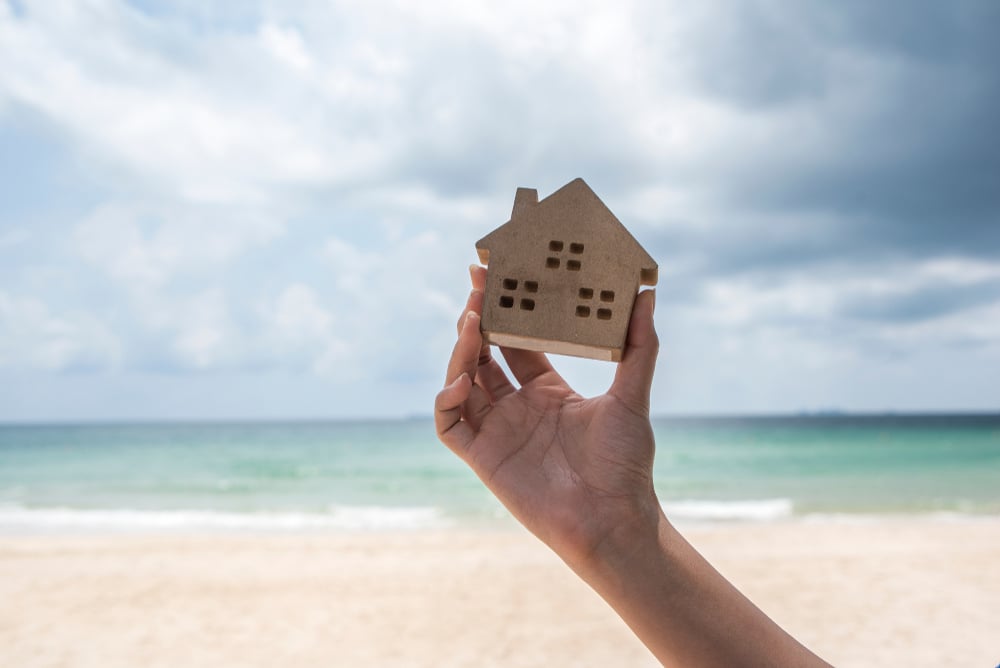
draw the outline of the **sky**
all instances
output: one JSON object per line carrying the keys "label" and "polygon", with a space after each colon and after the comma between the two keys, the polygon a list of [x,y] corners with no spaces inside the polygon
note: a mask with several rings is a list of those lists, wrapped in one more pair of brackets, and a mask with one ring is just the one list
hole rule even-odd
{"label": "sky", "polygon": [[[662,344],[651,405],[654,414],[746,414],[812,411],[965,411],[1000,410],[1000,4],[991,0],[936,2],[807,1],[419,2],[0,0],[0,421],[357,418],[427,416],[442,380],[478,239],[507,220],[517,186],[537,188],[541,197],[582,176],[660,265],[656,321]],[[555,366],[585,396],[605,391],[615,368],[609,363],[559,357]]]}

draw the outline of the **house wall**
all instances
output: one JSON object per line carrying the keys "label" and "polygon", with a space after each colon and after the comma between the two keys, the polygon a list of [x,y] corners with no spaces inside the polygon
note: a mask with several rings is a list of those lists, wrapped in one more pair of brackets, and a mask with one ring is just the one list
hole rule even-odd
{"label": "house wall", "polygon": [[604,348],[618,349],[622,347],[638,283],[638,269],[623,262],[613,244],[580,240],[580,234],[538,234],[536,230],[521,230],[513,246],[517,248],[517,253],[492,253],[488,271],[483,330],[508,333]]}

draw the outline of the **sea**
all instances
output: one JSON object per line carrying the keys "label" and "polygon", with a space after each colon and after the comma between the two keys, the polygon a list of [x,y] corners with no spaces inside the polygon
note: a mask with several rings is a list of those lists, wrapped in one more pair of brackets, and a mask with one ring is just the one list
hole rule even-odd
{"label": "sea", "polygon": [[[437,441],[430,419],[342,422],[262,422],[0,425],[0,532],[181,531],[381,531],[514,527],[514,520],[454,455]],[[655,486],[669,517],[678,522],[862,521],[889,516],[925,516],[947,521],[1000,516],[1000,414],[981,415],[906,415],[667,418],[653,420],[656,439]]]}

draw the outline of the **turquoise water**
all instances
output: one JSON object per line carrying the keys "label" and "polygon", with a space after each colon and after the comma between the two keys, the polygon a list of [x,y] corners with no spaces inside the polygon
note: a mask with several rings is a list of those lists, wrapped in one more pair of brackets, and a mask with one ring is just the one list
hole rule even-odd
{"label": "turquoise water", "polygon": [[[436,440],[429,420],[371,422],[0,426],[0,528],[93,527],[182,527],[189,526],[281,528],[319,527],[357,529],[471,525],[511,522],[505,512],[469,471]],[[898,513],[1000,514],[1000,415],[978,416],[838,417],[656,420],[654,424],[657,438],[656,483],[662,501],[675,518],[697,520],[764,520],[792,516],[812,517]]]}
{"label": "turquoise water", "polygon": [[668,499],[718,499],[728,501],[747,499],[776,498],[791,500],[795,514],[824,513],[911,513],[948,512],[982,514],[1000,514],[1000,415],[979,416],[887,416],[797,417],[661,421],[656,424],[658,449],[656,467],[657,489]]}

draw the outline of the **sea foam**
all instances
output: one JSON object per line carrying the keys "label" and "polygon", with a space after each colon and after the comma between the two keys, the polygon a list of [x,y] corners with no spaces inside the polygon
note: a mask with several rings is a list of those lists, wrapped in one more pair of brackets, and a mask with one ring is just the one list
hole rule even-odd
{"label": "sea foam", "polygon": [[715,521],[731,520],[754,521],[765,521],[782,519],[792,516],[794,508],[793,500],[786,498],[725,501],[719,500],[685,500],[667,501],[662,504],[667,516],[672,519],[694,521],[702,520]]}
{"label": "sea foam", "polygon": [[151,510],[0,507],[0,531],[27,531],[92,530],[105,531],[182,530],[264,531],[331,530],[362,531],[412,530],[449,527],[451,523],[438,508],[428,507],[334,506],[326,512],[274,512],[244,513],[209,510]]}

